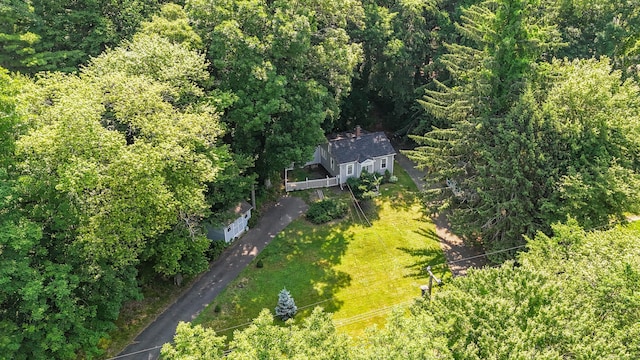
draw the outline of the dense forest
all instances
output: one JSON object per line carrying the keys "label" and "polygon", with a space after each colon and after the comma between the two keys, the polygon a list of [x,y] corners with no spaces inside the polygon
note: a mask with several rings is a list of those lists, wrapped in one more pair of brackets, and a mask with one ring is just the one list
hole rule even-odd
{"label": "dense forest", "polygon": [[[100,355],[99,341],[112,329],[124,302],[141,297],[140,285],[154,277],[193,276],[206,269],[212,251],[202,225],[247,196],[254,185],[263,193],[280,181],[282,168],[307,161],[325,134],[354,128],[382,129],[417,146],[406,154],[428,171],[425,201],[431,213],[447,213],[454,232],[491,252],[500,251],[490,259],[501,267],[475,272],[448,285],[429,302],[416,304],[410,317],[394,316],[386,329],[371,331],[364,346],[355,348],[334,329],[327,315],[318,311],[304,323],[283,330],[266,314],[235,338],[232,357],[395,358],[545,358],[640,358],[639,234],[622,228],[598,232],[640,211],[640,6],[636,1],[618,0],[294,0],[189,0],[172,2],[155,0],[1,0],[0,15],[0,355],[11,359],[90,358]],[[205,329],[185,325],[179,329],[175,348],[164,348],[166,358],[222,353],[221,341]],[[501,251],[526,244],[526,253]],[[197,339],[205,340],[211,348],[200,348]]]}

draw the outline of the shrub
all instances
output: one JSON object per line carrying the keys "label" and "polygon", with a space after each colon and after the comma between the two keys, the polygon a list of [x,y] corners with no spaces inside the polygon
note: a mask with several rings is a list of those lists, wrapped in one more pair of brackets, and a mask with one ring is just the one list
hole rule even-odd
{"label": "shrub", "polygon": [[209,260],[213,260],[217,258],[226,248],[229,245],[223,240],[212,240],[209,247],[206,252],[206,255]]}
{"label": "shrub", "polygon": [[256,264],[256,267],[259,268],[263,268],[264,266],[262,259],[259,259]]}
{"label": "shrub", "polygon": [[389,181],[389,183],[396,183],[398,181],[398,177],[394,175],[392,176],[390,176]]}
{"label": "shrub", "polygon": [[389,170],[387,170],[389,169],[385,170],[383,178],[383,183],[389,183],[390,181],[391,176],[392,176]]}
{"label": "shrub", "polygon": [[364,170],[359,178],[350,178],[346,180],[351,189],[356,199],[361,200],[371,199],[376,196],[379,186],[383,179],[384,178],[374,173],[369,173]]}
{"label": "shrub", "polygon": [[221,308],[219,304],[216,304],[214,308],[214,313],[219,313],[221,312]]}
{"label": "shrub", "polygon": [[340,218],[344,216],[348,209],[347,205],[343,202],[331,199],[326,199],[321,201],[313,203],[309,208],[306,215],[307,219],[311,222],[315,224],[320,224],[328,222],[334,219]]}

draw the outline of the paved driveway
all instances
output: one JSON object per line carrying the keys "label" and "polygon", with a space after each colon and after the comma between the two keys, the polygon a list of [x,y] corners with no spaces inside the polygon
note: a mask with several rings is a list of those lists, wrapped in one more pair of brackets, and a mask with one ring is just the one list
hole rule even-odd
{"label": "paved driveway", "polygon": [[172,341],[178,322],[183,321],[191,321],[248,265],[271,240],[291,222],[307,210],[307,205],[300,199],[296,197],[283,197],[274,205],[267,209],[255,228],[251,229],[240,238],[215,261],[210,264],[209,270],[205,273],[173,304],[152,323],[136,337],[135,341],[124,349],[120,354],[112,359],[157,359],[161,348],[163,344]]}

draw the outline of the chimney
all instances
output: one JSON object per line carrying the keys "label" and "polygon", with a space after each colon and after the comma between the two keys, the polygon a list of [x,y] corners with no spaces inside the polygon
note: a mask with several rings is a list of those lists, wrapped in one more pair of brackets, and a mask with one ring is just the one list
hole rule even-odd
{"label": "chimney", "polygon": [[358,138],[360,137],[361,133],[361,126],[359,125],[357,125],[355,129],[355,137]]}

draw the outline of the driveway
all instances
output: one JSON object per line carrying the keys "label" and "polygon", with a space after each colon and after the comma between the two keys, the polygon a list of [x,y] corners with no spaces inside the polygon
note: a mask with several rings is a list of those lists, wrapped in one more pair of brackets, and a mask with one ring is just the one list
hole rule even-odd
{"label": "driveway", "polygon": [[[484,251],[479,247],[472,247],[468,246],[457,236],[450,231],[450,224],[445,214],[439,214],[433,218],[436,228],[436,233],[440,240],[440,244],[451,271],[454,276],[458,276],[465,275],[469,267],[480,268],[486,265],[486,259],[484,255]],[[424,179],[426,172],[415,168],[415,164],[402,153],[400,149],[396,146],[396,160],[410,176],[420,191],[424,190],[425,184]]]}
{"label": "driveway", "polygon": [[296,197],[282,197],[276,204],[267,209],[255,228],[251,229],[224,251],[218,259],[210,264],[209,270],[205,273],[173,304],[137,336],[134,342],[128,346],[117,356],[111,359],[158,359],[162,345],[172,341],[179,321],[189,322],[195,319],[200,312],[254,259],[278,233],[284,229],[290,222],[306,212],[307,206],[302,200]]}

